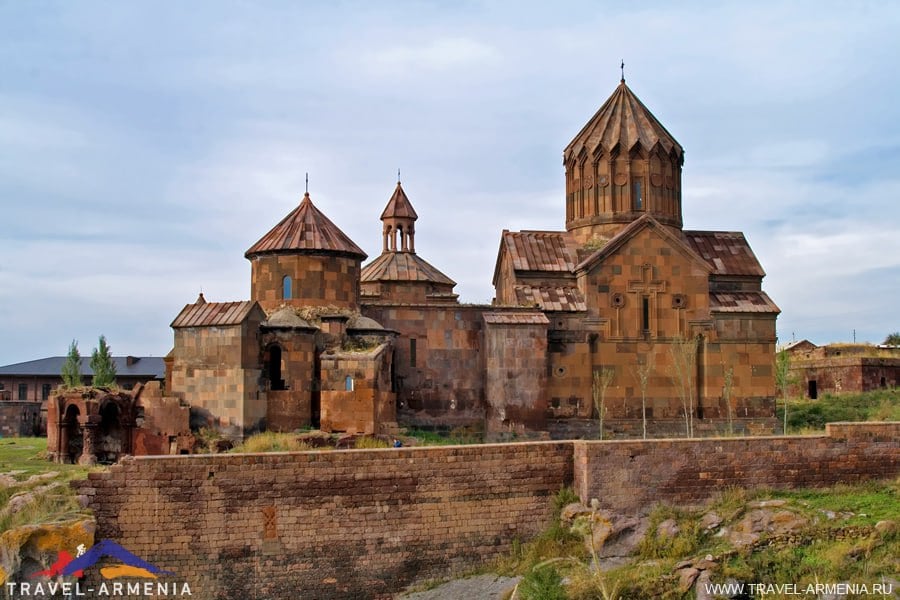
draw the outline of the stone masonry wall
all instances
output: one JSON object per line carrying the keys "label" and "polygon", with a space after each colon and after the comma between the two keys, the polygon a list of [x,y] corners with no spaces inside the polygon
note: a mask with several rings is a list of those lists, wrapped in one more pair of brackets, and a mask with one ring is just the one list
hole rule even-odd
{"label": "stone masonry wall", "polygon": [[41,427],[41,404],[36,402],[30,402],[2,401],[0,405],[0,437],[14,437],[39,435]]}
{"label": "stone masonry wall", "polygon": [[828,424],[826,435],[801,437],[735,438],[606,442],[574,442],[575,488],[581,499],[598,498],[605,508],[623,512],[636,511],[658,502],[697,503],[728,487],[815,487],[874,478],[888,478],[900,474],[900,422],[890,423],[856,423]]}
{"label": "stone masonry wall", "polygon": [[92,473],[82,487],[98,521],[97,539],[112,538],[139,556],[189,582],[195,599],[248,598],[386,598],[416,578],[440,577],[469,568],[508,551],[513,538],[528,538],[546,527],[551,507],[550,497],[563,486],[571,484],[572,452],[570,443],[542,443],[354,451],[138,458],[122,462],[105,473]]}
{"label": "stone masonry wall", "polygon": [[900,423],[829,424],[826,436],[738,438],[620,442],[543,442],[471,446],[323,452],[135,458],[125,461],[78,484],[98,520],[97,539],[110,538],[189,584],[197,600],[252,598],[386,598],[412,581],[458,573],[508,551],[513,539],[526,539],[544,528],[550,515],[550,497],[562,486],[572,484],[583,499],[596,497],[607,507],[626,512],[643,510],[658,502],[695,503],[728,486],[819,486],[900,475]]}

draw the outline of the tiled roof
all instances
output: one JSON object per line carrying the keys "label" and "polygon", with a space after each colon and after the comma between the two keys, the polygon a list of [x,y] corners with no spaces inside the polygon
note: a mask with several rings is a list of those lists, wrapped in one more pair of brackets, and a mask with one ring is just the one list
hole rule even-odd
{"label": "tiled roof", "polygon": [[394,281],[429,282],[453,286],[455,282],[417,255],[409,252],[385,252],[362,269],[360,282]]}
{"label": "tiled roof", "polygon": [[780,310],[764,291],[750,291],[748,292],[710,292],[710,308],[713,312],[744,313],[780,313]]}
{"label": "tiled roof", "polygon": [[539,324],[537,325],[549,324],[549,320],[543,313],[525,312],[499,312],[497,313],[484,313],[483,316],[485,323],[494,324]]}
{"label": "tiled roof", "polygon": [[171,324],[171,328],[236,325],[242,323],[249,314],[253,307],[257,305],[255,301],[227,302],[204,302],[186,305]]}
{"label": "tiled roof", "polygon": [[345,234],[320,211],[313,204],[307,192],[299,206],[292,211],[248,250],[245,255],[248,259],[257,254],[284,252],[326,252],[366,258],[366,254]]}
{"label": "tiled roof", "polygon": [[546,311],[586,311],[587,307],[583,296],[578,288],[566,286],[547,286],[535,287],[527,285],[516,285],[514,289],[516,296],[516,304],[524,306],[537,306]]}
{"label": "tiled roof", "polygon": [[745,238],[741,232],[693,231],[683,231],[683,236],[690,246],[714,268],[713,275],[732,275],[755,276],[763,277],[765,273]]}
{"label": "tiled roof", "polygon": [[[117,376],[152,377],[156,379],[163,379],[165,375],[165,366],[163,357],[150,357],[116,356],[111,358],[115,364]],[[68,357],[62,356],[55,356],[2,366],[0,366],[0,376],[60,376],[63,365]],[[83,375],[92,376],[93,372],[90,366],[90,356],[82,356],[81,370]]]}
{"label": "tiled roof", "polygon": [[565,232],[531,231],[512,232],[503,231],[502,242],[510,256],[515,270],[520,271],[572,272],[575,266],[575,261],[577,254],[576,246],[570,234]]}
{"label": "tiled roof", "polygon": [[681,146],[628,87],[623,80],[610,97],[564,150],[564,158],[568,160],[575,157],[584,149],[590,154],[595,154],[599,146],[608,154],[618,145],[623,155],[639,143],[646,150],[651,150],[658,144],[667,153],[682,157],[684,152]]}
{"label": "tiled roof", "polygon": [[394,192],[383,212],[380,219],[393,218],[405,218],[415,220],[417,219],[417,215],[403,189],[399,181],[398,181]]}

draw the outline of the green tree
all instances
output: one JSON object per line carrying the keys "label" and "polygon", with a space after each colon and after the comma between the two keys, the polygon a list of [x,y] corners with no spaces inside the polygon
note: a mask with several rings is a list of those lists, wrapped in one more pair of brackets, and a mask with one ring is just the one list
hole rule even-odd
{"label": "green tree", "polygon": [[900,332],[895,332],[890,334],[886,337],[884,341],[884,345],[894,345],[892,346],[900,345]]}
{"label": "green tree", "polygon": [[77,344],[77,340],[72,339],[67,356],[62,368],[61,375],[64,387],[73,388],[83,385],[82,375],[81,371],[82,361]]}
{"label": "green tree", "polygon": [[786,350],[782,350],[776,354],[775,367],[775,375],[776,385],[780,392],[784,405],[784,416],[783,433],[787,435],[788,411],[788,390],[793,380],[790,370],[791,366],[790,354]]}
{"label": "green tree", "polygon": [[98,347],[93,350],[90,365],[93,372],[93,387],[109,387],[115,385],[116,373],[116,369],[111,354],[110,348],[103,334],[99,338]]}

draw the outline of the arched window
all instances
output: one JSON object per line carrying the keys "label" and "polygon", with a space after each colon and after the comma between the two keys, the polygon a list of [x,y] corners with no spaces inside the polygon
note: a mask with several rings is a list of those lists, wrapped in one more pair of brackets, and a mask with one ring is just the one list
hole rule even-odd
{"label": "arched window", "polygon": [[292,298],[292,279],[289,275],[283,276],[283,299],[287,300]]}

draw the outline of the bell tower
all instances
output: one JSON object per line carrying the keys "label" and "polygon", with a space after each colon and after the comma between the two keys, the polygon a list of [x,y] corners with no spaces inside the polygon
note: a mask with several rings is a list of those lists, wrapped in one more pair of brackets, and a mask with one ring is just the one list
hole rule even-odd
{"label": "bell tower", "polygon": [[406,252],[415,253],[415,222],[418,217],[401,185],[398,171],[398,179],[396,188],[380,218],[383,224],[383,252]]}
{"label": "bell tower", "polygon": [[578,243],[583,244],[609,239],[628,224],[648,213],[660,223],[678,231],[682,228],[681,177],[684,149],[626,85],[624,74],[618,87],[564,150],[563,158],[566,175],[566,230],[571,232]]}

